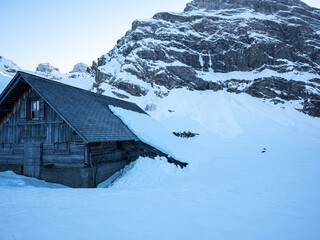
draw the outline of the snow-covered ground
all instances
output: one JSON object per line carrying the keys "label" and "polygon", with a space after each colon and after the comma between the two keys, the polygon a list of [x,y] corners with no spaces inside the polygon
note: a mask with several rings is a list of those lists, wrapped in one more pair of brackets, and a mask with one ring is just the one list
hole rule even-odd
{"label": "snow-covered ground", "polygon": [[[141,158],[127,167],[126,173],[109,188],[87,189],[60,188],[56,185],[46,184],[40,181],[32,184],[32,180],[6,172],[0,174],[0,239],[170,239],[291,239],[320,239],[320,119],[311,117],[294,110],[295,102],[278,105],[242,94],[237,95],[225,92],[200,92],[179,89],[171,91],[167,98],[131,98],[141,106],[153,103],[155,110],[148,113],[163,125],[160,134],[151,128],[157,123],[139,114],[110,108],[142,137],[156,145],[164,148],[179,160],[189,162],[189,167],[181,169],[159,157],[155,159]],[[165,128],[178,132],[189,131],[200,134],[194,138],[184,139],[165,134]]]}

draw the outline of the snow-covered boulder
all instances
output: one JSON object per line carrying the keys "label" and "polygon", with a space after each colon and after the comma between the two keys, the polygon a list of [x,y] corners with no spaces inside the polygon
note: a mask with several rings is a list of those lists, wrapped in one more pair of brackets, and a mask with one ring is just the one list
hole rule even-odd
{"label": "snow-covered boulder", "polygon": [[74,64],[73,70],[69,73],[82,72],[87,72],[87,70],[89,66],[86,64],[82,62],[79,63],[78,62],[75,66]]}

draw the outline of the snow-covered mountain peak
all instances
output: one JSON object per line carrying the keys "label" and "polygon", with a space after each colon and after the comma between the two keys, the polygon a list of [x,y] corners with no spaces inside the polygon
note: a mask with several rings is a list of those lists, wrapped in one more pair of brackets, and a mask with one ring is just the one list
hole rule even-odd
{"label": "snow-covered mountain peak", "polygon": [[59,72],[59,69],[54,67],[49,63],[41,63],[37,66],[36,71],[49,74],[50,73],[55,72]]}
{"label": "snow-covered mountain peak", "polygon": [[320,116],[320,11],[305,4],[298,0],[265,1],[247,0],[195,0],[188,4],[184,12],[176,13],[163,12],[155,14],[153,18],[146,20],[137,20],[133,22],[132,27],[110,52],[99,58],[97,63],[93,63],[92,70],[95,74],[94,90],[98,92],[111,92],[123,97],[155,95],[159,97],[164,97],[174,88],[183,88],[202,91],[207,90],[219,91],[224,89],[228,91],[237,93],[244,92],[254,97],[269,99],[276,103],[280,101],[297,101],[301,103],[300,110],[313,116]]}

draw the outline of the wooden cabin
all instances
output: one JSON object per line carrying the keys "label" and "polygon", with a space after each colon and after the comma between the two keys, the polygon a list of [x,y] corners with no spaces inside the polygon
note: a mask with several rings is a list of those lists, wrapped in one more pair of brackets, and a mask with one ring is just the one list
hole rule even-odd
{"label": "wooden cabin", "polygon": [[[0,96],[0,171],[11,170],[18,174],[34,177],[50,182],[58,183],[73,187],[94,187],[99,183],[107,179],[126,165],[140,156],[153,156],[165,154],[143,142],[109,109],[110,105],[145,114],[136,104],[90,92],[24,72],[18,72]],[[169,162],[185,166],[185,164],[168,157]]]}

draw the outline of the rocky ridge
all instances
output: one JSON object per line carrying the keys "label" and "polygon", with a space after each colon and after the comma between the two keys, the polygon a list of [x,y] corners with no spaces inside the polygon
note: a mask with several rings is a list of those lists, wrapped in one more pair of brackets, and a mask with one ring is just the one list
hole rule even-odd
{"label": "rocky ridge", "polygon": [[[34,74],[54,80],[59,81],[66,84],[82,88],[88,90],[92,89],[92,87],[94,80],[94,75],[88,72],[88,66],[83,63],[76,64],[73,69],[70,73],[61,73],[58,68],[53,67],[50,63],[41,63],[37,66],[36,71],[26,71]],[[23,70],[10,60],[0,56],[0,94],[7,85],[18,71]]]}
{"label": "rocky ridge", "polygon": [[144,96],[153,93],[160,97],[166,96],[174,88],[186,88],[190,90],[210,90],[217,91],[225,89],[230,92],[240,93],[244,92],[254,97],[268,99],[276,103],[284,101],[294,101],[299,102],[300,106],[298,110],[310,115],[320,117],[320,10],[309,6],[298,0],[195,0],[188,4],[182,13],[173,13],[163,12],[155,14],[152,19],[134,21],[132,27],[110,52],[100,57],[92,66],[90,70],[91,74],[95,76],[94,91],[102,93],[111,85],[112,92],[119,97],[136,96]]}

